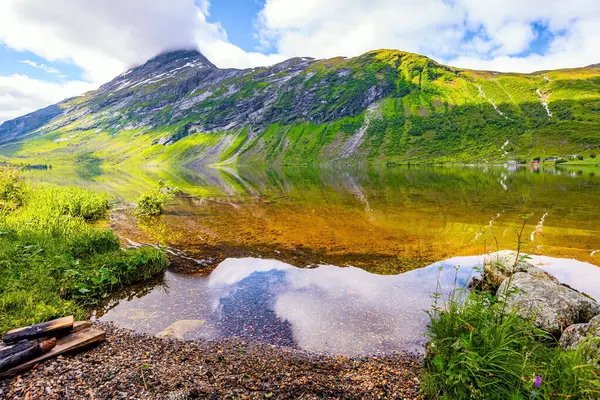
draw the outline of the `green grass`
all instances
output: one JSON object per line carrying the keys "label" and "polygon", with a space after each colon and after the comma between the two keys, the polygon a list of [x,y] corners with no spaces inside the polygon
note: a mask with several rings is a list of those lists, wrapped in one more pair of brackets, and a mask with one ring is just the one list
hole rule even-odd
{"label": "green grass", "polygon": [[[428,399],[496,399],[500,400],[517,399],[600,399],[600,383],[599,374],[590,358],[599,356],[591,353],[585,345],[581,345],[577,350],[568,352],[560,350],[550,335],[537,329],[505,307],[503,300],[486,293],[466,293],[458,288],[446,299],[439,298],[429,312],[430,319],[428,335],[429,341],[426,360],[421,380],[423,396]],[[535,382],[538,375],[542,383],[536,389]]]}
{"label": "green grass", "polygon": [[110,292],[132,283],[145,280],[165,270],[167,263],[166,256],[162,250],[151,248],[123,250],[116,235],[110,230],[102,228],[99,224],[106,216],[109,210],[109,202],[105,196],[75,187],[42,187],[29,184],[21,179],[15,169],[3,168],[0,172],[0,212],[0,333],[16,327],[23,326],[70,314],[83,318],[87,313],[87,307],[97,303]]}

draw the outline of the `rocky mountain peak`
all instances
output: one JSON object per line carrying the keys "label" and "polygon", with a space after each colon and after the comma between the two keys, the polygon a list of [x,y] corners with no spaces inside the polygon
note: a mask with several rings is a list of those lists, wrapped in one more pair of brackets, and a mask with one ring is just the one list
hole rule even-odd
{"label": "rocky mountain peak", "polygon": [[206,71],[219,70],[216,66],[205,57],[202,53],[197,50],[187,50],[176,50],[162,53],[152,58],[143,64],[135,67],[121,74],[111,81],[100,88],[100,92],[113,91],[117,91],[128,88],[132,88],[165,81],[171,78],[175,78],[195,73],[199,71]]}
{"label": "rocky mountain peak", "polygon": [[196,63],[197,64],[201,64],[206,67],[213,68],[217,67],[207,59],[200,51],[193,49],[191,50],[181,49],[179,50],[170,51],[159,54],[147,61],[144,65],[165,66],[183,61]]}

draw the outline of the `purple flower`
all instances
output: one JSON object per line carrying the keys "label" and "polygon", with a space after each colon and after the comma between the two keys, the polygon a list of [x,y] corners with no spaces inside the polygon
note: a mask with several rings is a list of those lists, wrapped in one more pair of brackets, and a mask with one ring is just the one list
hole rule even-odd
{"label": "purple flower", "polygon": [[539,388],[540,384],[541,384],[542,380],[540,375],[536,375],[535,382],[535,387],[536,389]]}

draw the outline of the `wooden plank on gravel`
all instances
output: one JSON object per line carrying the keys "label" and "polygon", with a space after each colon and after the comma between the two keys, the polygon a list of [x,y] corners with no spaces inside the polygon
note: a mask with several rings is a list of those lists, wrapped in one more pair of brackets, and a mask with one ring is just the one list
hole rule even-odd
{"label": "wooden plank on gravel", "polygon": [[78,332],[85,329],[90,328],[92,325],[92,321],[88,320],[84,320],[86,321],[76,321],[73,326],[72,332]]}
{"label": "wooden plank on gravel", "polygon": [[74,324],[74,317],[70,316],[66,317],[30,326],[9,331],[2,337],[3,343],[8,344],[19,341],[23,339],[34,339],[46,336],[52,335],[56,332],[72,331]]}
{"label": "wooden plank on gravel", "polygon": [[[92,321],[88,320],[83,321],[75,321],[73,325],[73,329],[69,331],[65,330],[63,331],[55,332],[51,335],[44,336],[30,341],[33,342],[40,343],[53,337],[59,339],[64,336],[86,329],[90,328],[92,325]],[[3,350],[7,350],[16,345],[14,344],[21,343],[20,342],[14,342],[10,344],[5,344],[2,342],[0,342],[0,353],[1,355]]]}
{"label": "wooden plank on gravel", "polygon": [[105,332],[94,328],[88,328],[64,337],[57,340],[56,345],[53,349],[46,353],[0,374],[0,377],[10,376],[22,371],[29,369],[38,363],[48,359],[53,358],[71,351],[78,350],[97,342],[104,340],[105,336]]}

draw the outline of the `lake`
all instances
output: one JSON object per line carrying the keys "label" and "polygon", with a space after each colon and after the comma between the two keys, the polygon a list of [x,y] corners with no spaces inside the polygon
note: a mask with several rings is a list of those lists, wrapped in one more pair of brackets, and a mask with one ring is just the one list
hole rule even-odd
{"label": "lake", "polygon": [[[576,167],[459,167],[400,167],[377,169],[288,168],[284,169],[236,168],[209,168],[193,171],[182,169],[116,169],[30,171],[33,180],[79,185],[110,193],[115,200],[110,225],[123,239],[124,244],[162,244],[168,246],[173,263],[169,272],[154,286],[140,288],[109,303],[102,318],[145,333],[157,334],[176,321],[188,321],[189,326],[180,327],[184,338],[216,339],[238,337],[319,352],[357,355],[421,349],[427,317],[423,310],[428,308],[439,276],[443,291],[465,284],[487,252],[517,248],[516,229],[525,223],[520,251],[537,256],[533,259],[572,286],[600,298],[593,287],[600,287],[600,169]],[[182,194],[168,204],[164,215],[154,218],[136,218],[131,215],[132,203],[140,193],[154,187],[160,179],[182,190]]]}
{"label": "lake", "polygon": [[[351,356],[380,355],[404,351],[423,352],[428,318],[425,311],[432,306],[436,292],[446,297],[455,287],[464,288],[473,276],[478,276],[477,268],[482,266],[483,256],[469,256],[452,258],[432,265],[396,275],[377,275],[355,267],[320,266],[315,268],[298,268],[280,261],[248,258],[226,259],[207,276],[201,277],[167,272],[163,281],[147,292],[112,302],[100,319],[141,332],[160,335],[174,326],[174,336],[181,339],[221,340],[234,337],[325,354],[343,354]],[[600,268],[584,262],[533,255],[531,262],[556,276],[563,282],[600,300]]]}

